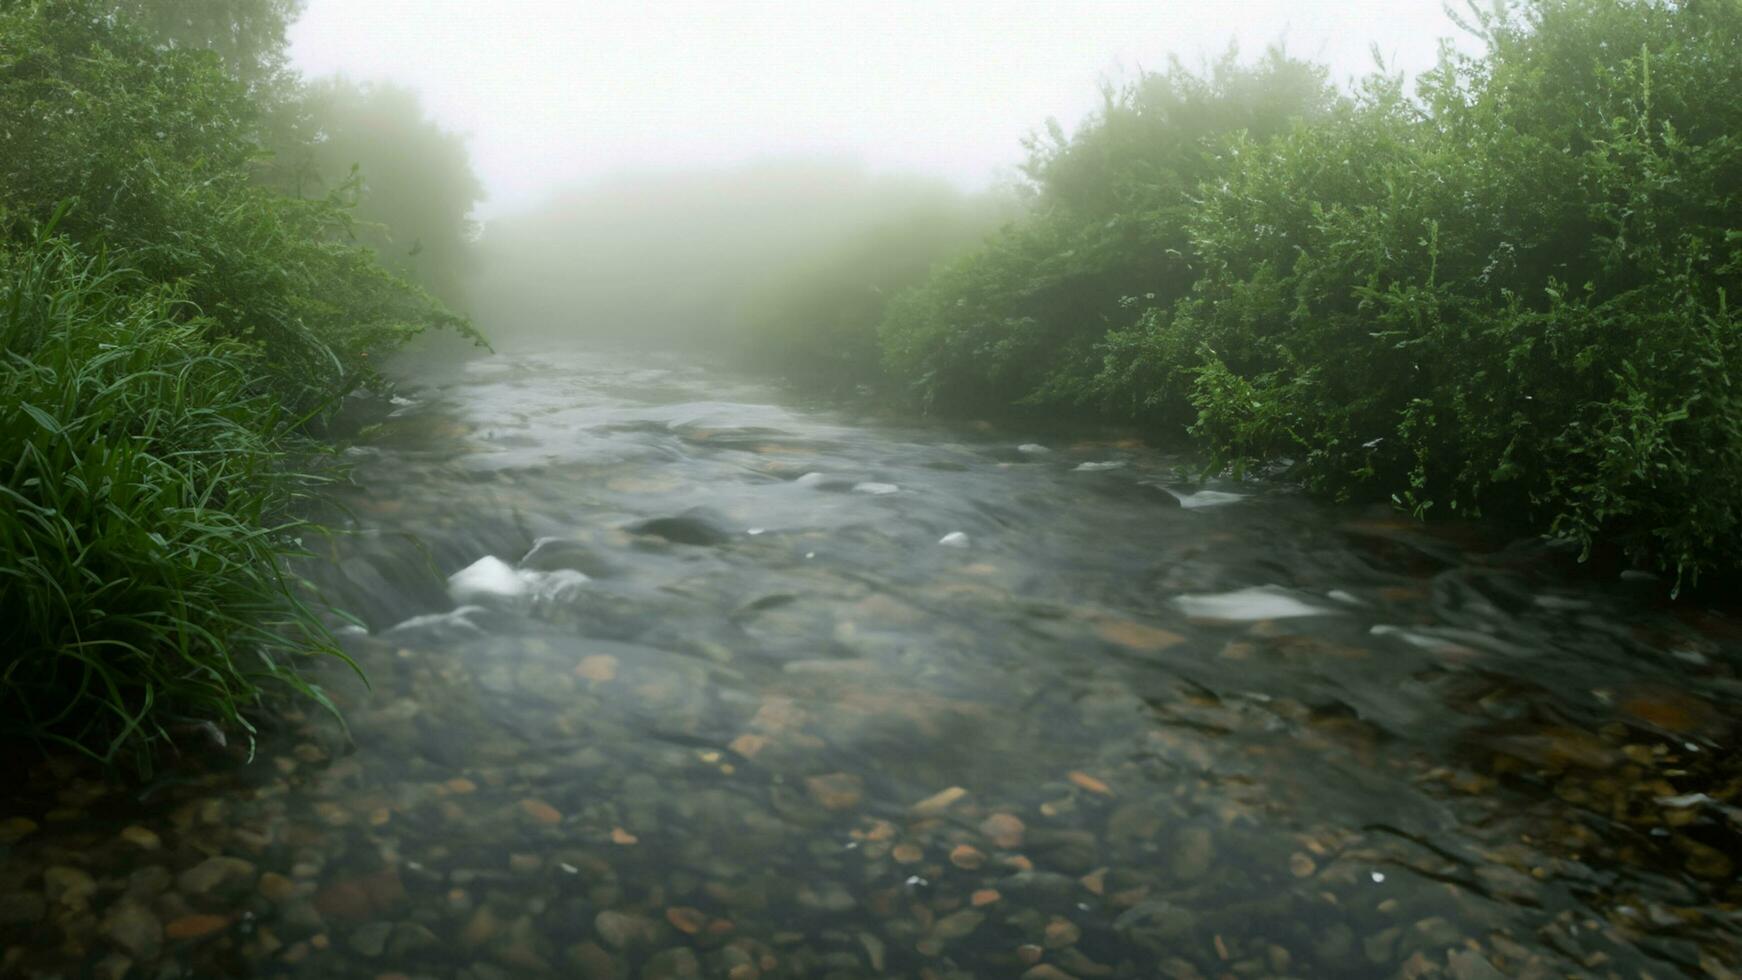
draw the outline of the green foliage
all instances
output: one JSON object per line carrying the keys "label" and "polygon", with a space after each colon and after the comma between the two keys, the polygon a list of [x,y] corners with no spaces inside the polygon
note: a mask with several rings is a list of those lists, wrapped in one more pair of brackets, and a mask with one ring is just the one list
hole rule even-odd
{"label": "green foliage", "polygon": [[226,335],[263,346],[273,386],[285,403],[302,412],[318,408],[349,389],[378,380],[370,361],[428,327],[471,329],[423,293],[382,268],[369,250],[352,241],[353,218],[341,199],[299,200],[278,193],[251,178],[263,136],[256,104],[209,53],[160,49],[148,36],[97,12],[95,3],[69,2],[19,6],[0,14],[0,120],[0,210],[9,215],[13,235],[44,219],[59,201],[79,202],[61,227],[72,238],[120,250],[150,281],[183,283],[188,301]]}
{"label": "green foliage", "polygon": [[358,84],[340,78],[311,83],[301,101],[303,137],[281,153],[279,164],[294,173],[293,195],[340,196],[353,200],[357,239],[375,250],[385,267],[417,282],[453,305],[463,305],[463,279],[472,272],[475,226],[468,215],[483,196],[482,186],[471,168],[464,140],[429,121],[415,91],[387,83]]}
{"label": "green foliage", "polygon": [[892,305],[882,331],[889,373],[910,382],[921,402],[942,409],[981,411],[1021,404],[1078,406],[1099,397],[1091,384],[1103,360],[1098,349],[1109,330],[1128,322],[1132,301],[1165,304],[1188,291],[1196,277],[1192,244],[1184,228],[1198,187],[1227,165],[1220,144],[1241,135],[1262,140],[1295,120],[1319,116],[1333,97],[1322,70],[1273,51],[1254,65],[1242,65],[1231,51],[1200,76],[1177,63],[1118,92],[1107,91],[1103,108],[1070,140],[1053,124],[1047,137],[1031,140],[1027,170],[1036,190],[1034,215],[943,271],[926,287]]}
{"label": "green foliage", "polygon": [[259,353],[240,341],[212,339],[214,323],[186,315],[185,299],[102,257],[85,255],[62,239],[0,249],[0,557],[0,731],[52,739],[111,761],[149,762],[145,749],[177,722],[210,721],[251,730],[242,713],[275,687],[317,693],[298,678],[292,666],[313,653],[338,654],[323,628],[299,603],[283,570],[284,557],[299,551],[288,507],[310,479],[286,469],[282,457],[297,444],[280,404],[251,390]]}
{"label": "green foliage", "polygon": [[[284,3],[170,4],[23,0],[0,8],[0,498],[0,729],[146,766],[154,748],[181,726],[209,723],[248,731],[247,715],[275,690],[320,694],[297,676],[298,661],[336,651],[318,615],[303,605],[285,563],[300,552],[294,504],[315,478],[297,470],[318,448],[301,433],[355,387],[380,381],[372,364],[412,335],[437,325],[475,336],[467,323],[388,269],[361,243],[344,194],[298,200],[262,181],[264,150],[295,80],[281,71]],[[144,31],[132,18],[152,12],[160,32]]]}
{"label": "green foliage", "polygon": [[745,331],[758,359],[804,385],[829,390],[879,382],[881,352],[877,333],[891,299],[904,289],[923,283],[936,265],[965,251],[1014,214],[1013,202],[991,195],[968,197],[945,187],[896,185],[888,188],[877,216],[841,231],[837,242],[775,273],[745,303],[737,329]]}
{"label": "green foliage", "polygon": [[1300,83],[1322,77],[1278,55],[1248,70],[1224,65],[1198,80],[1175,68],[1122,94],[1074,138],[1037,145],[1031,167],[1043,208],[892,305],[881,327],[886,366],[927,404],[956,409],[1047,403],[1138,418],[1163,429],[1188,428],[1220,469],[1275,468],[1335,498],[1390,498],[1418,515],[1484,515],[1517,522],[1589,549],[1607,542],[1690,581],[1706,568],[1734,568],[1742,541],[1742,408],[1732,383],[1742,365],[1738,315],[1731,303],[1742,283],[1742,53],[1742,5],[1733,0],[1537,0],[1469,19],[1487,51],[1468,57],[1449,47],[1412,93],[1381,72],[1344,95]]}

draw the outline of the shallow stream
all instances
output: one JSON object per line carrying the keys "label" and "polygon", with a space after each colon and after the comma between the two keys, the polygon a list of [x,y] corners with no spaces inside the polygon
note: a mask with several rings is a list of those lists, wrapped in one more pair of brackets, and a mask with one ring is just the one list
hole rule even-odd
{"label": "shallow stream", "polygon": [[1742,768],[1730,753],[1741,695],[1742,623],[1698,603],[1661,600],[1662,583],[1594,580],[1562,553],[1467,526],[1422,527],[1390,511],[1317,504],[1274,485],[1193,482],[1183,460],[1115,436],[894,423],[803,404],[775,388],[673,359],[544,354],[489,356],[408,382],[392,412],[351,451],[356,480],[329,501],[353,532],[320,542],[310,577],[360,620],[343,639],[372,682],[324,673],[349,732],[315,709],[262,733],[252,765],[240,745],[125,789],[60,759],[0,799],[0,974],[34,977],[1032,977],[1733,977],[1741,962]]}

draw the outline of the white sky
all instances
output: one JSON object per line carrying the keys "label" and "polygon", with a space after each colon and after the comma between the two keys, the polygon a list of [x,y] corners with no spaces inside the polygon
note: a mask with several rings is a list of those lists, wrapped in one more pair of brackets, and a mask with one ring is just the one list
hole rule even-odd
{"label": "white sky", "polygon": [[434,118],[469,137],[475,167],[489,191],[484,215],[528,207],[551,190],[627,170],[713,166],[769,155],[829,155],[857,159],[876,170],[908,170],[943,175],[965,186],[981,186],[1008,173],[1023,155],[1018,140],[1055,116],[1069,129],[1097,104],[1099,82],[1127,78],[1138,68],[1164,66],[1170,51],[1193,63],[1235,41],[1250,55],[1282,37],[1292,53],[1329,63],[1339,81],[1367,70],[1374,43],[1395,66],[1413,72],[1432,63],[1438,38],[1458,33],[1435,0],[586,0],[312,0],[292,33],[292,59],[310,76],[341,71],[359,80],[390,79],[418,88]]}

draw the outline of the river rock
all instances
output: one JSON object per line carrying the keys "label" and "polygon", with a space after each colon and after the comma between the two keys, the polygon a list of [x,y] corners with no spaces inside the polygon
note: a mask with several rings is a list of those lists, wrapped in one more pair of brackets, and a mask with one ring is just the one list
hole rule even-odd
{"label": "river rock", "polygon": [[394,928],[392,923],[379,921],[363,925],[354,930],[349,938],[348,944],[351,950],[364,957],[373,958],[381,956],[386,949],[387,942]]}
{"label": "river rock", "polygon": [[595,929],[606,945],[616,949],[624,949],[649,940],[655,935],[655,924],[650,920],[639,916],[606,909],[598,913],[594,921]]}
{"label": "river rock", "polygon": [[251,862],[238,858],[225,856],[210,857],[180,874],[177,879],[178,888],[185,894],[196,897],[233,895],[250,887],[254,884],[255,867]]}
{"label": "river rock", "polygon": [[123,899],[110,910],[103,926],[104,936],[122,951],[139,960],[153,960],[160,954],[164,936],[162,924],[146,905],[136,900]]}
{"label": "river rock", "polygon": [[1174,876],[1183,881],[1194,881],[1204,876],[1213,865],[1215,853],[1213,836],[1207,827],[1185,827],[1175,835],[1171,866]]}
{"label": "river rock", "polygon": [[51,905],[74,910],[83,910],[98,887],[92,876],[82,870],[67,866],[53,866],[44,871],[44,891]]}

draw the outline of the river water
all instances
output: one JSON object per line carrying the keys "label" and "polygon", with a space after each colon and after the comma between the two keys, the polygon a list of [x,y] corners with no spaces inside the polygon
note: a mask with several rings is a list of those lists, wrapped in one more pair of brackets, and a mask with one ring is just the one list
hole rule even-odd
{"label": "river water", "polygon": [[334,667],[321,673],[348,727],[318,710],[294,711],[247,746],[192,754],[148,787],[120,787],[63,759],[38,767],[0,813],[0,974],[37,977],[1034,977],[1729,977],[1742,961],[1736,862],[1742,855],[1742,770],[1732,753],[1742,628],[1725,612],[1661,598],[1662,583],[1580,575],[1565,554],[1470,526],[1421,527],[1390,511],[1315,504],[1278,485],[1194,482],[1185,460],[1113,434],[893,422],[807,404],[769,385],[667,356],[498,354],[418,374],[350,452],[355,485],[334,487],[326,506],[349,533],[315,541],[308,577],[358,620],[343,636],[371,686]]}

